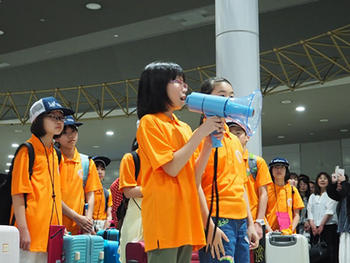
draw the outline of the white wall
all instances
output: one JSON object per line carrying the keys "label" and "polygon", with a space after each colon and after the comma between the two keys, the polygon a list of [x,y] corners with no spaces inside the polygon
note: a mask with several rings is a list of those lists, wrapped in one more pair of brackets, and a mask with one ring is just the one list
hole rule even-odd
{"label": "white wall", "polygon": [[350,139],[343,139],[341,140],[323,141],[319,142],[296,144],[289,144],[263,147],[263,156],[267,163],[275,157],[285,157],[290,163],[290,171],[298,174],[302,173],[314,178],[316,177],[319,172],[324,171],[330,174],[334,171],[335,166],[338,165],[345,168],[347,174],[349,174],[350,168]]}

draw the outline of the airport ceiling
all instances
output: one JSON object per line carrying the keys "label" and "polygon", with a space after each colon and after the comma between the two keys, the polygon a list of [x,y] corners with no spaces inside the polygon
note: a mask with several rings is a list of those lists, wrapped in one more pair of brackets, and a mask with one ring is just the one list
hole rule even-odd
{"label": "airport ceiling", "polygon": [[[21,92],[34,90],[26,85],[8,85],[10,76],[21,77],[19,73],[24,69],[35,67],[40,63],[53,63],[60,58],[70,58],[77,54],[88,54],[111,47],[115,49],[129,44],[134,46],[145,41],[156,41],[164,36],[183,36],[187,33],[208,32],[213,33],[209,52],[208,64],[215,64],[215,2],[211,0],[188,0],[166,1],[162,0],[142,1],[136,0],[120,1],[110,0],[88,1],[76,0],[44,1],[0,0],[0,84],[1,104],[4,104],[4,92]],[[343,71],[337,79],[308,88],[290,92],[283,92],[265,96],[262,120],[263,145],[267,145],[308,142],[346,138],[350,137],[350,126],[348,101],[350,97],[348,72]],[[260,50],[262,52],[285,46],[350,24],[348,12],[350,8],[350,0],[259,0]],[[108,155],[114,160],[120,159],[123,153],[128,151],[135,129],[135,115],[127,117],[115,117],[102,120],[87,120],[81,130],[79,148],[87,153]],[[14,150],[9,147],[10,142],[21,142],[28,137],[28,125],[0,125],[1,134],[0,151],[0,168],[4,170],[8,154]],[[187,54],[187,59],[180,62],[186,70],[194,65],[203,66],[203,61]],[[197,116],[183,110],[179,114],[194,127],[197,125]],[[103,8],[93,11],[85,7],[90,2],[99,3]],[[104,132],[109,129],[115,130],[115,138],[106,138]],[[294,110],[299,104],[306,107],[305,113],[301,113]],[[142,68],[148,61],[144,61],[142,65],[132,65],[137,69]],[[1,120],[16,119],[14,114],[5,119],[1,115]],[[38,87],[37,89],[53,89],[57,86]],[[139,75],[140,71],[131,73],[130,79]],[[89,75],[89,80],[102,83],[101,78],[95,80]],[[344,48],[344,55],[349,58],[348,48]],[[329,70],[338,71],[340,66],[334,66]],[[115,76],[114,82],[123,79],[119,76]],[[345,68],[350,69],[348,64],[341,63]],[[97,134],[92,141],[91,134]],[[23,110],[26,104],[21,101]],[[73,82],[67,86],[77,85]],[[129,63],[133,63],[132,56]],[[24,101],[25,96],[20,94]],[[272,84],[267,81],[266,85]]]}

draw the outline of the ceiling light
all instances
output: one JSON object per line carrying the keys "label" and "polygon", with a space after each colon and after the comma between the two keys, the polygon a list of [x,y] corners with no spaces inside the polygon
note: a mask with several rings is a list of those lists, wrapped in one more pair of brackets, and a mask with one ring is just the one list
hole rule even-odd
{"label": "ceiling light", "polygon": [[341,132],[345,133],[349,131],[348,129],[340,129],[340,133]]}
{"label": "ceiling light", "polygon": [[310,132],[309,135],[313,136],[315,133],[314,132]]}
{"label": "ceiling light", "polygon": [[6,62],[2,62],[1,64],[0,62],[0,68],[4,68],[10,66],[10,64]]}
{"label": "ceiling light", "polygon": [[106,131],[106,135],[109,136],[113,136],[114,134],[114,132],[112,131]]}
{"label": "ceiling light", "polygon": [[279,139],[284,139],[286,137],[282,135],[281,135],[276,137]]}
{"label": "ceiling light", "polygon": [[11,147],[16,148],[19,146],[17,143],[12,143]]}
{"label": "ceiling light", "polygon": [[118,34],[114,34],[113,36],[114,38],[118,38],[120,36]]}
{"label": "ceiling light", "polygon": [[95,145],[91,147],[94,148],[96,149],[101,147],[99,145]]}
{"label": "ceiling light", "polygon": [[287,126],[289,126],[289,127],[293,125],[290,123],[288,123]]}
{"label": "ceiling light", "polygon": [[320,119],[320,122],[324,122],[324,123],[329,121],[327,120],[329,119]]}
{"label": "ceiling light", "polygon": [[20,129],[15,129],[14,132],[17,133],[22,133],[24,131]]}
{"label": "ceiling light", "polygon": [[4,31],[0,30],[0,35],[4,35],[6,33]]}
{"label": "ceiling light", "polygon": [[6,169],[5,172],[8,173],[9,171],[9,169]]}
{"label": "ceiling light", "polygon": [[89,3],[85,5],[86,8],[90,10],[98,10],[102,8],[102,6],[100,4],[96,3]]}
{"label": "ceiling light", "polygon": [[281,103],[284,104],[289,104],[293,102],[290,100],[282,100]]}
{"label": "ceiling light", "polygon": [[303,106],[298,106],[298,108],[297,106],[295,110],[299,112],[301,112],[305,111],[305,107]]}
{"label": "ceiling light", "polygon": [[40,22],[46,22],[46,19],[44,18],[39,19]]}
{"label": "ceiling light", "polygon": [[6,163],[6,166],[11,166],[11,163]]}
{"label": "ceiling light", "polygon": [[8,155],[8,159],[9,157],[10,159],[14,158],[14,155]]}

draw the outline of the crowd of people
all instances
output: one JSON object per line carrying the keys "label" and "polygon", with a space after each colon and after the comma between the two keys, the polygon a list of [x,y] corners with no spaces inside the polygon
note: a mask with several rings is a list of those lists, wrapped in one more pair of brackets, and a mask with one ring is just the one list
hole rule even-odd
{"label": "crowd of people", "polygon": [[[308,176],[290,173],[289,161],[281,157],[274,158],[268,165],[263,158],[247,151],[247,143],[252,135],[250,127],[239,119],[225,119],[215,116],[198,118],[199,126],[193,132],[188,124],[178,119],[174,113],[184,107],[188,88],[182,68],[175,63],[155,62],[146,66],[140,77],[137,102],[138,125],[131,152],[124,155],[120,164],[119,176],[109,189],[104,189],[101,182],[105,175],[105,169],[111,160],[104,156],[89,156],[79,153],[77,148],[78,130],[82,124],[74,119],[72,110],[62,107],[54,97],[43,98],[33,104],[30,111],[32,137],[27,141],[33,145],[35,156],[32,172],[28,177],[29,152],[23,146],[15,156],[12,172],[13,217],[20,234],[21,262],[46,262],[49,230],[51,225],[63,225],[72,235],[83,234],[94,234],[99,230],[114,226],[121,228],[120,247],[120,261],[126,263],[125,249],[127,242],[143,240],[149,262],[190,262],[193,250],[199,250],[200,262],[253,262],[249,252],[257,248],[266,228],[266,232],[277,231],[285,235],[297,233],[307,236],[312,244],[322,240],[328,244],[327,262],[350,262],[350,217],[349,184],[346,177],[336,174],[331,177],[325,172],[320,173],[313,183]],[[216,77],[204,81],[200,88],[200,93],[226,97],[234,97],[234,88],[227,79]],[[129,199],[127,211],[121,223],[116,216],[118,206],[123,203],[125,198]],[[211,135],[222,142],[222,147],[213,148]]]}

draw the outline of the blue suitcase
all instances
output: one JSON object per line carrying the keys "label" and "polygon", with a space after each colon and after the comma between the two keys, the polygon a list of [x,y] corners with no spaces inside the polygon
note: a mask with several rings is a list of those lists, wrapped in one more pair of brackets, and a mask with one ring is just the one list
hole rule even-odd
{"label": "blue suitcase", "polygon": [[105,240],[104,241],[104,263],[120,263],[120,256],[118,252],[119,246],[119,241]]}
{"label": "blue suitcase", "polygon": [[102,263],[104,259],[104,242],[103,238],[99,236],[87,235],[77,235],[73,236],[69,235],[65,235],[63,238],[63,262],[70,263]]}
{"label": "blue suitcase", "polygon": [[112,228],[111,229],[103,230],[99,230],[97,233],[97,235],[101,236],[106,240],[120,241],[119,240],[119,230]]}

